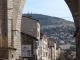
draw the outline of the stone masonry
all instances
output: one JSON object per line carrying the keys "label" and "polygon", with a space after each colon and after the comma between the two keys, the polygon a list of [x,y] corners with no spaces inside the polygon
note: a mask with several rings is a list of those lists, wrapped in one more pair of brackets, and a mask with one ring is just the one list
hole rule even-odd
{"label": "stone masonry", "polygon": [[[4,56],[6,56],[7,54],[7,57],[3,57],[3,56],[2,57],[1,57],[0,58],[6,58],[6,59],[11,60],[11,56],[9,55],[12,55],[14,60],[19,59],[19,58],[21,55],[21,40],[20,36],[21,38],[20,34],[21,30],[20,32],[21,23],[22,11],[24,6],[25,0],[0,0],[0,47],[1,49],[0,50],[1,51],[2,48],[3,47],[7,46],[5,50],[8,52],[10,52],[5,55]],[[14,58],[13,54],[14,56],[14,53],[16,53],[15,56],[17,57]],[[2,55],[1,52],[0,52],[0,54],[1,54],[0,57],[1,55]],[[4,45],[3,43],[4,41]],[[16,51],[13,51],[14,50]],[[11,52],[13,53],[10,53]]]}
{"label": "stone masonry", "polygon": [[[7,32],[7,22],[6,24],[7,20],[7,5],[6,7],[7,3],[6,2],[8,1],[4,0],[0,0],[0,58],[9,58],[8,57],[7,53],[8,55],[8,50],[7,49],[8,45]],[[7,57],[5,57],[5,56],[6,56]]]}

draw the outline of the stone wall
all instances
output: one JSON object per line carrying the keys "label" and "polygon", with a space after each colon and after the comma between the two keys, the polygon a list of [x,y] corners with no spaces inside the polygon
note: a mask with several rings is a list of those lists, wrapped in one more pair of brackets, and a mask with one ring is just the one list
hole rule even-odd
{"label": "stone wall", "polygon": [[[10,54],[10,51],[8,50],[5,50],[8,49],[10,47],[11,48],[15,48],[16,50],[15,49],[16,54],[15,55],[17,60],[21,55],[21,38],[20,34],[21,30],[20,32],[21,26],[21,24],[22,12],[25,1],[26,0],[0,0],[0,47],[4,47],[7,49],[4,50],[8,52],[9,51]],[[1,55],[2,55],[0,52],[0,57],[1,59]],[[8,53],[7,54],[7,59],[8,57]],[[1,52],[3,51],[1,50],[0,50]]]}
{"label": "stone wall", "polygon": [[8,59],[8,51],[7,46],[8,48],[8,44],[7,41],[8,43],[7,34],[7,1],[5,0],[0,0],[0,58],[3,58]]}
{"label": "stone wall", "polygon": [[21,38],[20,34],[21,30],[20,31],[21,26],[21,22],[22,12],[25,1],[26,0],[7,0],[7,7],[8,11],[7,9],[8,21],[8,47],[12,47],[16,49],[16,55],[17,59],[16,57],[17,60],[21,55]]}

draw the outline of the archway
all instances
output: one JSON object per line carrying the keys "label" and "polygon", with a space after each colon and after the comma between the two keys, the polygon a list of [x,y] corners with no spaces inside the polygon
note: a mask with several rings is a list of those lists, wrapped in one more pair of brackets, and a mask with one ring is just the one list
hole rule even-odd
{"label": "archway", "polygon": [[[76,30],[79,30],[79,24],[78,26],[79,22],[79,2],[78,4],[79,1],[70,0],[69,2],[69,0],[65,0],[65,1],[69,7],[73,16],[76,29]],[[80,43],[76,40],[78,44]],[[80,55],[77,53],[78,54],[77,57]],[[78,50],[78,48],[76,49]],[[77,32],[78,32],[79,31],[77,31]],[[77,45],[77,47],[78,47],[78,46]],[[77,51],[77,52],[78,52],[79,51]]]}
{"label": "archway", "polygon": [[[4,28],[2,28],[3,27],[3,23],[0,24],[2,25],[1,29],[1,34],[0,35],[2,35],[1,38],[3,38],[6,36],[2,36],[7,33],[7,36],[5,37],[8,37],[8,41],[7,39],[8,45],[6,46],[11,47],[9,48],[17,51],[15,51],[16,53],[16,58],[18,59],[21,55],[21,45],[20,34],[21,30],[20,32],[21,22],[22,13],[24,2],[25,4],[25,0],[5,0],[7,1],[3,0],[0,0],[0,16],[1,14],[0,18],[1,22],[7,23],[7,26],[6,23],[4,27],[7,29],[3,34],[2,30],[3,32]],[[65,0],[69,7],[72,13],[74,19],[76,30],[76,31],[75,33],[77,38],[76,41],[77,46],[76,44],[77,50],[77,59],[79,60],[80,58],[80,51],[79,53],[80,47],[79,48],[80,45],[80,41],[79,43],[80,36],[79,38],[80,34],[80,27],[79,22],[80,24],[79,18],[80,20],[79,16],[80,18],[80,14],[79,10],[80,6],[79,7],[80,1],[78,0]],[[1,45],[3,44],[1,39],[0,43],[1,41]],[[16,35],[17,33],[18,37],[14,35]],[[10,59],[7,57],[9,60],[12,60]],[[4,19],[4,15],[5,17],[5,19]],[[5,20],[6,20],[7,21],[3,21]],[[4,46],[0,46],[2,47]],[[9,57],[11,57],[10,55]],[[8,57],[8,54],[7,55]]]}

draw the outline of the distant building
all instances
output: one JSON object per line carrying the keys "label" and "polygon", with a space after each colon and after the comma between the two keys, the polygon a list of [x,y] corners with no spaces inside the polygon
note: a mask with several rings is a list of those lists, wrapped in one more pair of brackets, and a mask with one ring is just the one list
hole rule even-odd
{"label": "distant building", "polygon": [[[38,39],[35,38],[35,37],[29,35],[24,33],[23,32],[21,33],[21,41],[22,41],[22,58],[24,59],[25,58],[29,60],[37,60],[37,53],[36,53],[36,49],[37,49],[36,41],[38,41]],[[30,48],[30,49],[26,49],[26,48]],[[30,54],[28,55],[28,51]],[[24,48],[25,48],[25,49]],[[26,50],[25,49],[26,49]]]}
{"label": "distant building", "polygon": [[[32,48],[32,51],[33,51],[32,55],[31,54],[32,58],[27,58],[31,60],[33,60],[33,59],[35,60],[38,59],[38,54],[37,51],[39,50],[37,48],[38,48],[38,45],[37,44],[38,44],[38,41],[40,40],[40,23],[39,23],[39,20],[33,19],[32,16],[29,14],[27,16],[24,16],[22,17],[22,22],[21,22],[21,32],[28,35],[28,36],[32,36],[32,37],[29,37],[30,39],[25,42],[23,44],[25,43],[25,45],[29,44],[28,42],[30,42],[30,41],[34,41],[35,43],[33,44],[33,42],[30,43],[32,47],[35,47],[36,46],[36,49]],[[33,38],[32,37],[36,38],[37,39],[37,41],[33,40]],[[28,39],[28,37],[25,37],[26,39]],[[24,59],[25,57],[23,56]],[[23,36],[24,37],[25,35]],[[32,38],[32,39],[31,39]],[[23,39],[22,40],[23,40]]]}
{"label": "distant building", "polygon": [[24,16],[22,17],[21,28],[21,32],[23,32],[32,36],[38,39],[40,39],[40,25],[39,20],[33,19],[31,16],[31,15],[26,16],[28,17]]}
{"label": "distant building", "polygon": [[[54,58],[55,56],[56,58],[55,53],[54,43],[51,38],[49,39],[48,40],[48,60],[55,60]],[[56,46],[55,45],[55,47],[56,47]]]}
{"label": "distant building", "polygon": [[38,60],[48,60],[48,38],[45,34],[41,33],[40,36],[40,40],[38,42]]}
{"label": "distant building", "polygon": [[56,59],[59,59],[61,54],[61,49],[58,45],[56,48]]}
{"label": "distant building", "polygon": [[48,56],[48,60],[55,60],[59,58],[61,53],[59,45],[58,47],[57,45],[51,38],[49,39],[48,40],[48,53],[49,51]]}

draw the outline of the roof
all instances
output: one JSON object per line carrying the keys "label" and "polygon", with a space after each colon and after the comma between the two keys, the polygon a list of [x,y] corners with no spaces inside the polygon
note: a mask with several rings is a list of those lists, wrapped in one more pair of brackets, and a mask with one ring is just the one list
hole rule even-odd
{"label": "roof", "polygon": [[39,23],[40,23],[39,20],[32,18],[32,16],[22,16],[22,18],[27,18],[37,21]]}
{"label": "roof", "polygon": [[42,33],[40,33],[40,38],[43,37],[44,34]]}
{"label": "roof", "polygon": [[48,39],[48,38],[44,33],[40,33],[40,39],[42,39],[44,37]]}
{"label": "roof", "polygon": [[39,40],[38,39],[34,37],[23,32],[21,32],[21,34],[25,34],[30,37],[34,38],[35,40]]}

